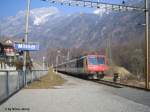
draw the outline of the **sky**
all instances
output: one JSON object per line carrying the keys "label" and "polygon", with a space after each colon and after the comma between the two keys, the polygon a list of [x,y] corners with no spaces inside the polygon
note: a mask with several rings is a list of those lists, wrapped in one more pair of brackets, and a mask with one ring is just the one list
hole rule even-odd
{"label": "sky", "polygon": [[[13,16],[17,14],[20,10],[26,10],[26,4],[27,0],[1,0],[0,7],[0,18],[11,16]],[[85,13],[83,12],[92,12],[96,9],[87,8],[75,7],[70,7],[58,5],[51,4],[47,2],[44,2],[40,0],[31,0],[31,9],[43,7],[48,7],[52,6],[56,7],[60,10],[67,13],[81,12]],[[121,0],[98,0],[100,1],[108,3],[120,3],[123,1]]]}

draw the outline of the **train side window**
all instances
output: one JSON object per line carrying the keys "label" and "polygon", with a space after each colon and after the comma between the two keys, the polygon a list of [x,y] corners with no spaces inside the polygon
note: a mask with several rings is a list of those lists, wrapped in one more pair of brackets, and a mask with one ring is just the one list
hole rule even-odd
{"label": "train side window", "polygon": [[83,66],[83,62],[84,64],[83,59],[84,58],[77,60],[77,66],[78,68],[82,68]]}

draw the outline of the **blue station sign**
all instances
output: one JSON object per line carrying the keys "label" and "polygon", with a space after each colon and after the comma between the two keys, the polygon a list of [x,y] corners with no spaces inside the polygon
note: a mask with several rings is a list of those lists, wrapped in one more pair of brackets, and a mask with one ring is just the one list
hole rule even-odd
{"label": "blue station sign", "polygon": [[15,49],[19,50],[30,51],[38,51],[39,49],[39,44],[37,43],[15,43],[14,45]]}

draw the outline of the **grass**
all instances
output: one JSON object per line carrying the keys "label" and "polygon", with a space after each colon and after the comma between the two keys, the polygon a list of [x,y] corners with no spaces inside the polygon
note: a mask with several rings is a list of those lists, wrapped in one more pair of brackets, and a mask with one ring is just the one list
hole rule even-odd
{"label": "grass", "polygon": [[55,86],[59,86],[63,84],[65,81],[65,79],[64,79],[60,76],[55,73],[54,73],[52,69],[49,69],[48,74],[45,76],[44,76],[38,80],[35,81],[29,84],[28,85],[26,88],[27,89],[46,89],[55,88]]}

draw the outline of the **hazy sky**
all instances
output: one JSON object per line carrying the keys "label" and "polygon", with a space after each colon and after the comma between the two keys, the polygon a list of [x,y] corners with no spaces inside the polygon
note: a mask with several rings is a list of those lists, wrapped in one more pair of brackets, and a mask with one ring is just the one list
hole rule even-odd
{"label": "hazy sky", "polygon": [[[11,16],[15,15],[18,11],[23,10],[27,9],[26,8],[26,1],[28,0],[1,0],[0,3],[1,1],[0,6],[0,17],[3,18],[1,17]],[[44,7],[54,6],[65,12],[69,13],[78,12],[89,12],[95,10],[93,9],[87,8],[71,7],[71,8],[69,7],[57,5],[51,4],[47,2],[44,2],[40,0],[31,0],[31,9],[35,8]],[[110,3],[120,3],[123,1],[121,0],[101,0],[99,1]]]}

